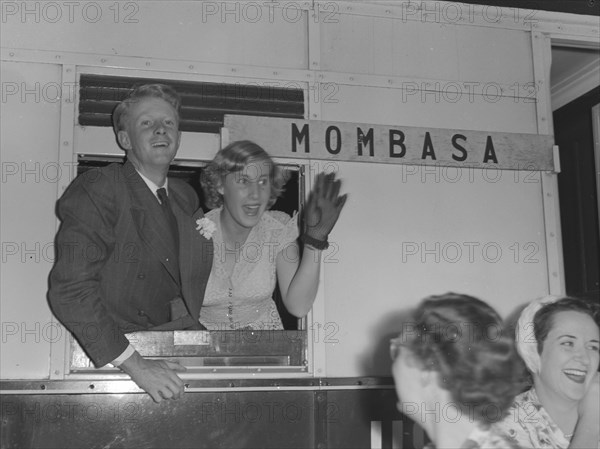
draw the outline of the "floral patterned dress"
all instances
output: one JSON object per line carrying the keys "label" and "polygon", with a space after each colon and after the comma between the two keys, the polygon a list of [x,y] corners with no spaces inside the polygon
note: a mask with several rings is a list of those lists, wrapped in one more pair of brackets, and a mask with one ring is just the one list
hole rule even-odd
{"label": "floral patterned dress", "polygon": [[[458,449],[520,449],[520,447],[513,441],[497,431],[494,427],[488,427],[486,428],[482,425],[475,428],[468,436],[464,443]],[[426,449],[436,449],[432,442],[423,447]]]}
{"label": "floral patterned dress", "polygon": [[485,429],[478,427],[471,432],[466,441],[461,447],[461,449],[519,449],[520,447],[516,442],[508,438],[504,435],[496,431],[493,427]]}
{"label": "floral patterned dress", "polygon": [[[216,229],[212,235],[214,255],[212,268],[200,314],[200,321],[208,330],[234,330],[241,329],[272,330],[283,329],[282,322],[272,297],[276,284],[276,256],[298,237],[297,219],[278,211],[266,211],[258,223],[251,231],[244,245],[235,251],[235,264],[230,274],[225,266],[227,248],[223,241],[220,222],[221,207],[208,212],[205,216],[216,224]],[[286,251],[283,255],[287,257],[298,257],[294,251]]]}
{"label": "floral patterned dress", "polygon": [[541,404],[534,388],[531,389],[521,394],[516,397],[507,417],[501,422],[494,425],[496,429],[510,438],[524,448],[559,449],[564,449],[568,448],[570,441],[556,424]]}

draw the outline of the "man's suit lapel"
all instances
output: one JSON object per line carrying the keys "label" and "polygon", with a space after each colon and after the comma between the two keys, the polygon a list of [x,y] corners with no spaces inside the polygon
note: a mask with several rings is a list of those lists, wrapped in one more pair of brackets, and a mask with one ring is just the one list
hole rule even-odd
{"label": "man's suit lapel", "polygon": [[190,313],[194,319],[198,319],[213,260],[213,243],[200,235],[196,228],[196,220],[203,216],[201,209],[194,214],[185,210],[178,196],[173,192],[171,205],[178,223],[180,247],[179,252],[179,263],[180,267],[183,297]]}
{"label": "man's suit lapel", "polygon": [[134,224],[142,241],[147,245],[150,250],[163,265],[177,284],[180,283],[177,267],[177,256],[173,251],[172,244],[170,238],[170,229],[166,219],[155,196],[144,182],[130,162],[126,162],[123,166],[123,171],[131,197],[131,212]]}

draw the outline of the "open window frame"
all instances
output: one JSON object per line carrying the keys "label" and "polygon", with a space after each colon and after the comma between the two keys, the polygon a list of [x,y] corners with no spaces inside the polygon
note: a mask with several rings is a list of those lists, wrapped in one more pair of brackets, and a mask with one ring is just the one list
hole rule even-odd
{"label": "open window frame", "polygon": [[[284,330],[244,330],[190,331],[186,330],[174,331],[142,331],[126,334],[131,344],[142,356],[155,359],[165,359],[177,361],[186,367],[190,373],[217,373],[236,374],[264,372],[275,373],[308,373],[308,349],[307,318],[298,319],[287,313],[280,298],[278,285],[272,295],[284,324]],[[283,194],[273,206],[271,210],[278,210],[291,214],[302,209],[304,198],[304,170],[302,166],[277,164],[286,172],[286,182]],[[170,166],[169,177],[181,179],[197,191],[203,210],[208,210],[204,203],[198,180],[206,164],[201,162],[179,161]],[[70,336],[69,373],[89,374],[97,369],[73,337]],[[78,159],[78,176],[91,168],[104,166],[114,162],[122,162],[123,158],[80,155]],[[108,364],[100,370],[105,373],[120,371]]]}
{"label": "open window frame", "polygon": [[[221,331],[143,331],[126,335],[133,347],[145,357],[178,361],[188,368],[185,377],[254,377],[300,377],[314,375],[314,339],[311,332],[313,319],[311,311],[304,319],[297,319],[286,313],[279,298],[279,290],[276,286],[274,297],[284,324],[284,330],[268,331],[243,330]],[[301,92],[301,109],[298,108],[298,92],[285,94],[282,98],[288,99],[297,104],[282,106],[281,101],[257,103],[254,89],[252,101],[238,109],[233,109],[213,98],[213,111],[201,111],[204,116],[208,115],[219,122],[221,113],[269,115],[268,107],[275,106],[274,116],[303,117],[308,89]],[[305,177],[307,161],[275,161],[288,172],[285,194],[271,209],[281,210],[291,215],[295,211],[301,212],[305,196],[305,184],[312,181]],[[68,335],[65,363],[65,378],[73,378],[102,376],[106,378],[123,377],[122,373],[110,364],[100,368],[95,367],[74,338]],[[207,163],[207,158],[189,158],[189,152],[179,152],[178,157],[184,157],[174,161],[170,169],[170,176],[184,179],[198,192],[202,202],[199,183],[199,173]],[[82,99],[85,95],[80,88],[78,99],[79,111],[85,110],[88,116],[76,124],[76,134],[88,134],[88,139],[99,140],[101,136],[107,136],[109,123],[106,118],[96,117],[90,116],[90,103],[82,107]],[[124,156],[111,153],[87,152],[88,147],[84,145],[86,153],[77,152],[77,175],[90,168],[124,161]],[[222,143],[222,136],[214,134],[215,123],[206,124],[202,118],[197,120],[188,116],[186,136],[195,139],[215,139]],[[120,96],[104,84],[101,89],[88,91],[87,96],[93,91],[93,101],[98,101],[97,95],[109,92],[111,101]],[[226,86],[216,90],[217,83],[212,83],[210,95],[220,92],[231,92]],[[158,79],[153,76],[146,78],[148,82],[163,82],[169,84],[171,79]],[[101,79],[100,86],[111,76],[91,74],[95,80]],[[278,94],[269,86],[268,99],[278,98]],[[131,84],[140,84],[140,78],[131,78]],[[103,111],[108,110],[105,103],[98,110]],[[239,92],[239,81],[234,85]],[[257,83],[248,83],[255,89]]]}

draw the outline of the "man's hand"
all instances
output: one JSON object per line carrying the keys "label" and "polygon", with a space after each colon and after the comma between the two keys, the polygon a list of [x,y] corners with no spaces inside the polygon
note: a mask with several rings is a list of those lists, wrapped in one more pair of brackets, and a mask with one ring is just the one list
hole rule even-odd
{"label": "man's hand", "polygon": [[176,362],[168,361],[159,361],[144,358],[136,351],[134,354],[122,363],[119,368],[129,375],[136,384],[150,395],[155,402],[159,403],[164,399],[179,399],[184,391],[184,383],[174,371],[186,371],[185,367]]}

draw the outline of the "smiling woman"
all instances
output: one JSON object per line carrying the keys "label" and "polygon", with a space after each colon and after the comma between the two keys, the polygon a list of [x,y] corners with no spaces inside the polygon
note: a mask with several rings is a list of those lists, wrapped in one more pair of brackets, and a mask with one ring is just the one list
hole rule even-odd
{"label": "smiling woman", "polygon": [[541,448],[598,447],[598,408],[599,329],[600,308],[597,303],[574,298],[545,297],[535,301],[524,310],[520,317],[517,332],[517,347],[533,378],[533,387],[516,398],[508,418],[497,426],[524,448]]}
{"label": "smiling woman", "polygon": [[327,248],[327,239],[345,203],[345,195],[339,196],[340,184],[333,175],[319,175],[305,209],[306,228],[300,239],[304,243],[302,252],[297,241],[299,234],[297,219],[282,212],[269,210],[281,193],[285,176],[262,147],[250,141],[236,141],[219,151],[203,173],[201,181],[210,210],[205,217],[214,223],[215,231],[211,235],[214,251],[213,265],[200,315],[200,321],[208,330],[235,330],[240,329],[279,330],[284,328],[272,296],[277,282],[283,303],[289,313],[297,317],[304,317],[309,311],[317,294],[321,251]]}

